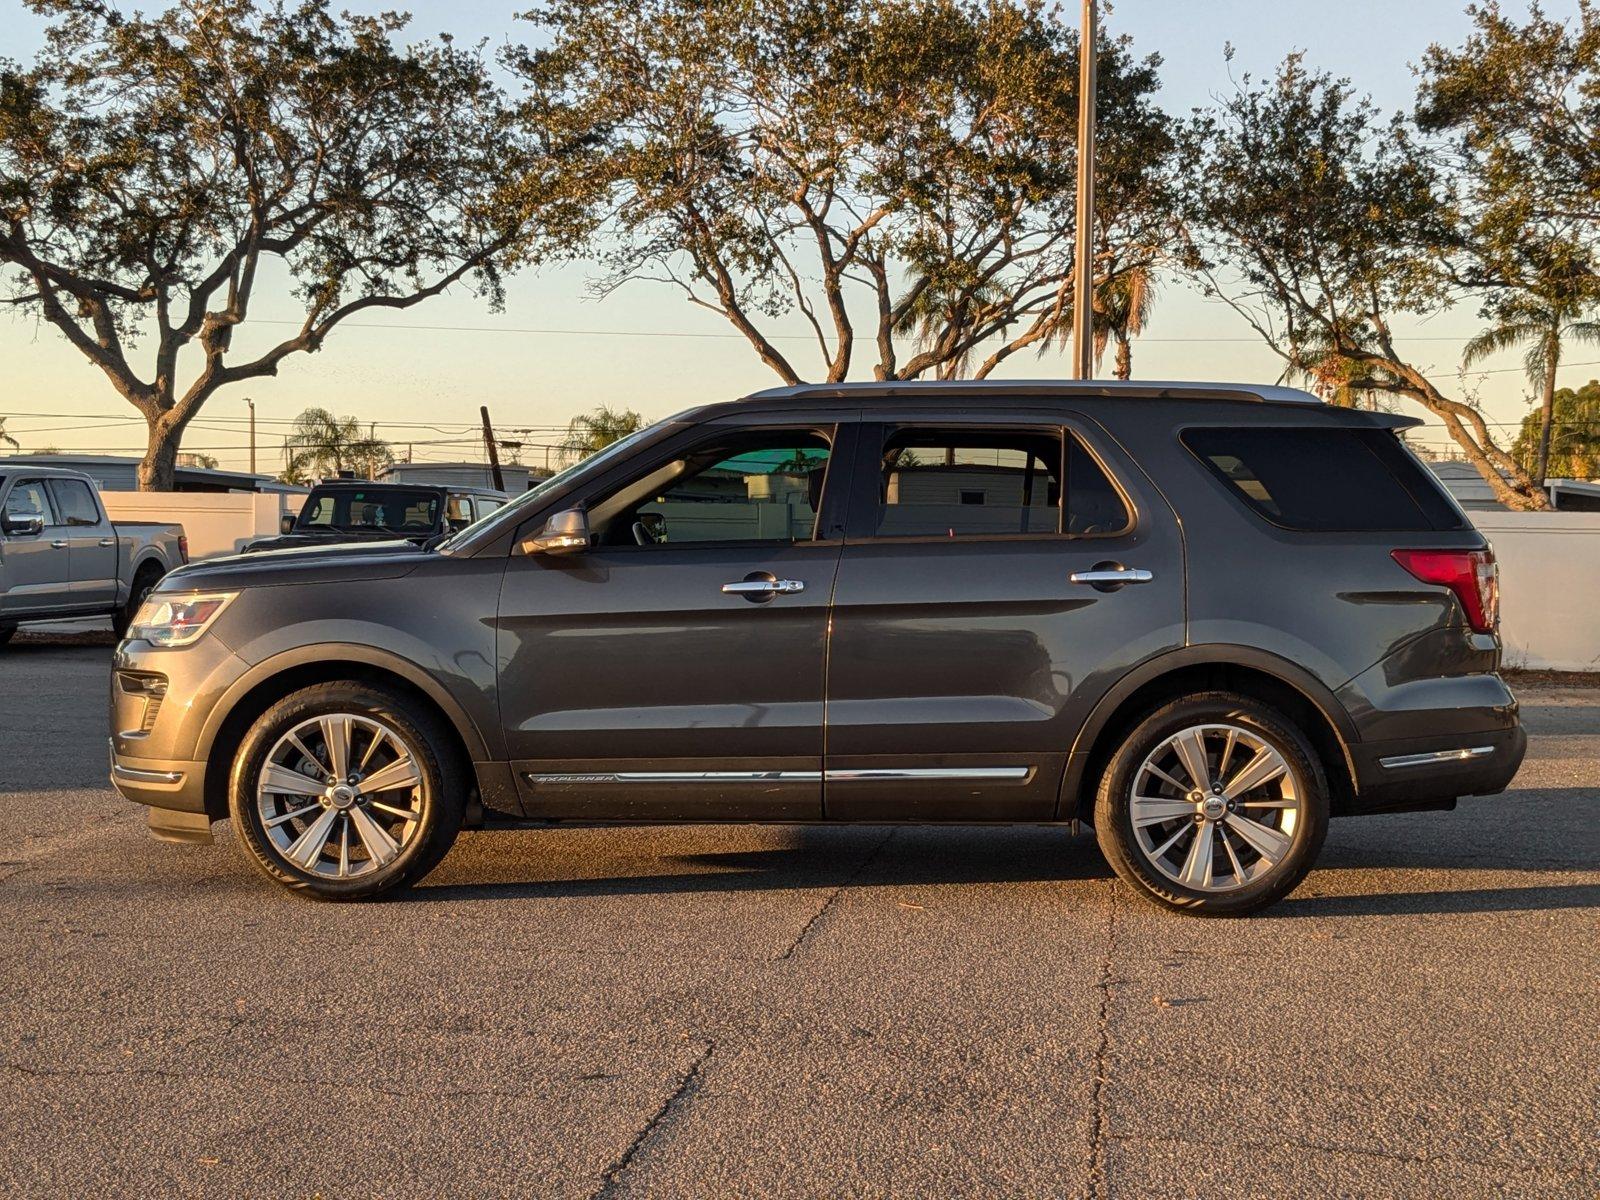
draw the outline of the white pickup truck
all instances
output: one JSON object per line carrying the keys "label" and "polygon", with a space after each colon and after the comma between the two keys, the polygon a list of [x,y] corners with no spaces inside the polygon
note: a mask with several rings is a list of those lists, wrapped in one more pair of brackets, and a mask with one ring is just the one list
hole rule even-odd
{"label": "white pickup truck", "polygon": [[10,640],[19,623],[109,614],[119,634],[161,576],[187,561],[187,540],[180,525],[111,523],[92,480],[80,472],[29,465],[10,465],[0,458],[0,647]]}

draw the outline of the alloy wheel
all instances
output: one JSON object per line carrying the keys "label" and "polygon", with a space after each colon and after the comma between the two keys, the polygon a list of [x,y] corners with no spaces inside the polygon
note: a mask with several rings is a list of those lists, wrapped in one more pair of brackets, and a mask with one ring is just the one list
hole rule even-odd
{"label": "alloy wheel", "polygon": [[424,814],[424,782],[415,750],[395,728],[369,716],[350,713],[330,713],[303,720],[277,739],[267,757],[256,784],[256,809],[265,834],[284,862],[296,869],[330,879],[351,879],[377,872],[394,862],[418,835]]}
{"label": "alloy wheel", "polygon": [[1166,738],[1147,756],[1133,776],[1129,810],[1136,843],[1146,861],[1168,879],[1184,887],[1204,892],[1228,892],[1242,888],[1270,874],[1288,857],[1304,814],[1304,788],[1283,755],[1257,732],[1235,724],[1217,723],[1190,726]]}

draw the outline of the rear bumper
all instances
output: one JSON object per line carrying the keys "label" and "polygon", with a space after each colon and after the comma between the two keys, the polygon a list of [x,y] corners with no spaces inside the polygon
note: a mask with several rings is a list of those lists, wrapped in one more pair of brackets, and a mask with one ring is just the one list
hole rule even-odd
{"label": "rear bumper", "polygon": [[1357,790],[1350,812],[1362,813],[1449,806],[1457,797],[1500,793],[1506,789],[1520,766],[1526,751],[1527,736],[1519,723],[1501,729],[1450,733],[1385,741],[1355,743],[1349,747],[1356,774]]}

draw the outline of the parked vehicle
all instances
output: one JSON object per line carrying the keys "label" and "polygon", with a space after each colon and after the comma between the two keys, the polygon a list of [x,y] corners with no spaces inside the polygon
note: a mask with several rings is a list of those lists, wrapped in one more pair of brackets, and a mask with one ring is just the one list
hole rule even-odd
{"label": "parked vehicle", "polygon": [[163,837],[202,841],[224,815],[266,876],[315,897],[364,898],[422,879],[463,826],[523,821],[1091,822],[1116,873],[1156,903],[1204,915],[1249,913],[1289,893],[1313,865],[1332,815],[1453,807],[1457,797],[1504,790],[1525,753],[1516,700],[1498,676],[1496,566],[1485,540],[1396,436],[1408,418],[1328,406],[1292,389],[1218,384],[960,382],[795,386],[690,411],[624,439],[430,550],[339,549],[198,563],[165,579],[118,648],[111,698],[115,783]]}
{"label": "parked vehicle", "polygon": [[281,536],[254,541],[244,546],[244,552],[303,548],[353,542],[406,540],[419,543],[460,530],[506,504],[507,494],[489,489],[449,485],[402,485],[350,480],[320,482],[307,497],[297,517],[284,517]]}
{"label": "parked vehicle", "polygon": [[0,646],[11,639],[20,623],[110,614],[119,635],[146,596],[164,575],[187,562],[187,542],[180,524],[111,523],[91,478],[76,471],[29,465],[13,469],[0,462]]}

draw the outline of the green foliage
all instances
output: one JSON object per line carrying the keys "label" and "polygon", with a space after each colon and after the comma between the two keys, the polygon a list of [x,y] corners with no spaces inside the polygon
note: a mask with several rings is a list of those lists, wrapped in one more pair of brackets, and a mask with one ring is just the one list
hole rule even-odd
{"label": "green foliage", "polygon": [[354,416],[339,418],[327,409],[312,406],[297,417],[285,442],[286,466],[281,478],[286,482],[300,484],[308,483],[319,477],[333,477],[348,469],[363,478],[374,479],[381,469],[395,460],[389,443],[368,433]]}
{"label": "green foliage", "polygon": [[638,413],[628,409],[615,409],[603,404],[591,413],[574,416],[569,423],[567,436],[559,450],[565,459],[576,462],[645,427],[649,423]]}
{"label": "green foliage", "polygon": [[[879,378],[989,371],[1010,354],[1045,341],[1071,316],[1079,49],[1068,25],[1037,0],[726,0],[553,0],[528,15],[543,35],[540,49],[512,54],[511,64],[528,82],[527,119],[546,141],[589,147],[565,175],[564,199],[593,214],[604,271],[596,286],[602,294],[630,279],[665,282],[733,324],[779,377],[794,383],[807,373],[766,334],[771,321],[796,314],[814,336],[819,376],[846,379],[856,358],[858,322]],[[1160,259],[1169,241],[1169,120],[1155,105],[1158,59],[1136,59],[1124,39],[1099,46],[1097,274],[1104,278]],[[894,337],[914,332],[917,347],[902,359]]]}
{"label": "green foliage", "polygon": [[[1548,476],[1553,478],[1592,479],[1600,475],[1600,381],[1591,381],[1579,389],[1563,388],[1554,392]],[[1531,470],[1537,457],[1541,430],[1541,413],[1536,410],[1525,415],[1513,446],[1513,454]]]}
{"label": "green foliage", "polygon": [[[337,323],[366,308],[405,308],[460,282],[499,302],[502,270],[519,261],[529,243],[541,157],[518,128],[478,49],[441,41],[401,45],[405,17],[338,15],[322,0],[295,3],[217,0],[146,15],[83,0],[26,0],[33,10],[53,18],[45,48],[29,67],[0,60],[0,277],[11,285],[11,301],[56,326],[148,420],[151,443],[140,475],[143,486],[168,486],[182,430],[212,393],[235,382],[275,374],[285,356],[317,350]],[[304,318],[291,336],[235,354],[233,331],[247,321],[261,276],[286,277]],[[132,359],[141,335],[151,343],[142,371]]]}

